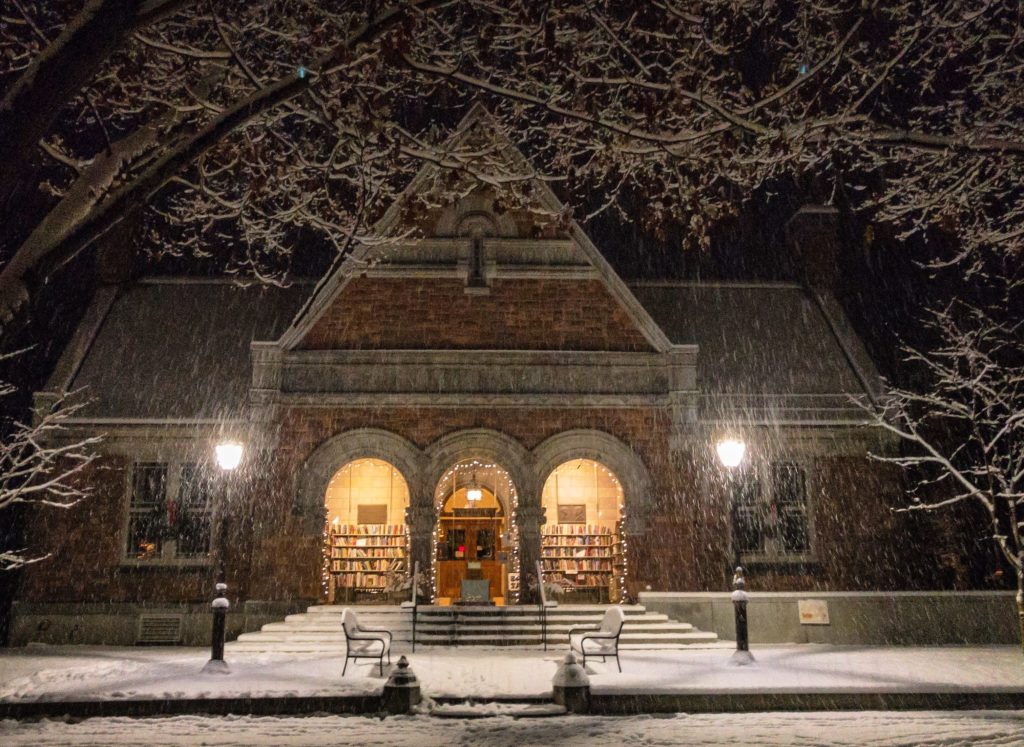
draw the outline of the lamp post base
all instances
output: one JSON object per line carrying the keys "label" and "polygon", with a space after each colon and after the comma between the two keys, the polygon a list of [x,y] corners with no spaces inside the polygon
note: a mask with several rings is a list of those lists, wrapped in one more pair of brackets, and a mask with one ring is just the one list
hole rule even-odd
{"label": "lamp post base", "polygon": [[730,659],[729,664],[733,666],[746,666],[756,664],[756,660],[749,650],[736,650],[732,655]]}
{"label": "lamp post base", "polygon": [[205,674],[230,674],[231,670],[226,661],[222,659],[210,659],[204,666],[201,671]]}

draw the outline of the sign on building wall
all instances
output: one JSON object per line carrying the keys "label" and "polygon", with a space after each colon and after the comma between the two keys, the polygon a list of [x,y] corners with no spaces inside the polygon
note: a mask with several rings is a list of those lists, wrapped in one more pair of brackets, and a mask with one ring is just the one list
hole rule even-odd
{"label": "sign on building wall", "polygon": [[798,600],[798,610],[801,625],[829,625],[830,623],[827,600]]}

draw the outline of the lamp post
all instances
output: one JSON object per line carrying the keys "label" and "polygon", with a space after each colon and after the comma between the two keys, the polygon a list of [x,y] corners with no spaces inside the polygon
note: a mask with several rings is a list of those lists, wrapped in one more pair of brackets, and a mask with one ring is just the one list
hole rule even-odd
{"label": "lamp post", "polygon": [[737,539],[735,535],[738,515],[738,503],[736,493],[736,485],[734,477],[735,470],[742,464],[746,450],[746,444],[741,440],[733,438],[722,438],[716,445],[716,450],[720,461],[727,471],[727,481],[730,504],[731,531],[734,560],[733,567],[739,566],[740,560],[740,553]]}
{"label": "lamp post", "polygon": [[717,442],[716,449],[720,461],[727,470],[730,502],[730,511],[735,574],[733,578],[733,591],[731,597],[734,607],[737,648],[730,662],[736,665],[752,664],[755,660],[749,650],[749,639],[747,615],[748,594],[745,590],[745,582],[740,564],[740,550],[736,532],[738,513],[738,502],[736,493],[735,470],[742,464],[747,447],[743,441],[733,438],[724,438]]}
{"label": "lamp post", "polygon": [[231,476],[240,464],[244,451],[243,445],[235,441],[225,441],[215,445],[215,453],[217,464],[227,477],[223,499],[221,500],[218,515],[218,547],[219,577],[221,583],[226,583],[226,549],[228,530],[228,519],[227,510],[230,502],[232,482]]}
{"label": "lamp post", "polygon": [[[224,651],[226,636],[226,616],[230,605],[227,596],[225,550],[227,539],[227,506],[230,496],[231,482],[228,478],[224,497],[220,502],[218,514],[219,534],[218,542],[219,582],[215,586],[215,597],[211,605],[213,613],[213,620],[211,632],[211,658],[204,667],[203,672],[224,674],[230,671],[224,659]],[[244,450],[242,444],[235,442],[223,442],[216,445],[215,454],[218,466],[229,476],[240,464]]]}

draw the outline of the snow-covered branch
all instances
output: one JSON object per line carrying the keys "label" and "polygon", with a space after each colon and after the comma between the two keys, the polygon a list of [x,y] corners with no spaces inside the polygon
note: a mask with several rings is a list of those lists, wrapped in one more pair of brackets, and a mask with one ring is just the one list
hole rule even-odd
{"label": "snow-covered branch", "polygon": [[970,501],[983,509],[990,535],[1007,564],[1016,571],[1019,588],[1024,590],[1024,524],[1021,520],[1024,497],[1024,321],[1006,313],[1007,304],[1019,303],[1020,286],[1011,275],[1002,302],[985,308],[960,300],[928,314],[923,324],[936,342],[930,349],[906,348],[905,360],[918,371],[921,385],[914,389],[893,388],[881,407],[873,413],[876,424],[901,439],[906,447],[899,455],[877,455],[873,458],[901,466],[916,482],[912,502],[904,511],[933,511]]}
{"label": "snow-covered branch", "polygon": [[[66,164],[101,164],[100,142],[118,167],[88,208],[60,231],[59,250],[16,275],[45,276],[128,213],[146,210],[147,251],[216,255],[223,266],[249,265],[258,256],[263,276],[288,270],[297,236],[314,237],[326,246],[345,247],[355,211],[378,216],[425,160],[440,164],[457,180],[469,173],[491,188],[515,180],[500,163],[443,153],[440,144],[460,113],[477,100],[485,102],[514,141],[524,145],[541,178],[553,182],[578,219],[617,212],[657,239],[678,235],[686,248],[707,246],[709,231],[754,194],[781,181],[818,180],[873,222],[888,224],[899,238],[938,231],[951,237],[952,256],[935,254],[934,261],[981,273],[981,255],[995,253],[1024,265],[1024,43],[1017,0],[953,0],[938,4],[912,2],[709,0],[698,2],[535,3],[528,0],[424,0],[383,4],[256,0],[231,9],[180,0],[119,1],[136,7],[131,18],[110,30],[107,51],[82,56],[70,45],[58,57],[77,73],[53,92],[52,119],[5,119],[23,156],[44,136]],[[12,102],[62,38],[86,21],[60,4],[23,0],[26,19],[0,27],[0,82]],[[11,258],[25,242],[37,244],[44,213],[0,227],[0,255]],[[0,181],[35,192],[44,185],[59,195],[68,194],[79,175],[62,164],[61,175]],[[118,144],[163,120],[169,121],[142,159],[117,158]],[[116,0],[90,0],[85,9],[113,9]],[[201,90],[214,65],[216,85]],[[23,297],[27,289],[11,282],[12,294]]]}
{"label": "snow-covered branch", "polygon": [[[101,441],[99,437],[75,438],[69,433],[67,422],[84,404],[73,404],[62,397],[50,404],[45,412],[38,412],[33,423],[10,422],[4,423],[4,435],[0,442],[0,512],[26,504],[66,510],[89,496],[89,488],[77,478],[96,458],[94,447]],[[44,556],[35,555],[31,548],[0,547],[0,571],[13,569],[41,560]],[[11,395],[13,389],[6,384],[0,384],[0,397]]]}

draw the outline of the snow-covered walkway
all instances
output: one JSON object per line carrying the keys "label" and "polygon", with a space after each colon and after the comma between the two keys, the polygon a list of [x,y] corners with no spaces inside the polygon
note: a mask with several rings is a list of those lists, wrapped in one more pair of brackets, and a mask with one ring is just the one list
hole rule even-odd
{"label": "snow-covered walkway", "polygon": [[600,717],[569,716],[545,719],[517,720],[507,717],[471,721],[445,720],[422,716],[387,718],[323,716],[295,718],[209,717],[188,716],[158,719],[97,718],[71,724],[58,721],[28,722],[0,721],[0,742],[7,747],[62,747],[66,745],[105,747],[116,745],[182,746],[187,745],[266,747],[273,745],[293,747],[320,747],[331,744],[349,744],[364,747],[431,747],[435,745],[485,745],[489,747],[590,747],[613,744],[629,747],[729,745],[760,747],[770,745],[895,747],[899,746],[950,747],[961,744],[976,747],[1012,747],[1024,744],[1024,711],[967,711],[963,712],[883,712],[710,714],[658,716]]}
{"label": "snow-covered walkway", "polygon": [[[622,654],[623,674],[617,673],[614,663],[588,662],[594,693],[845,692],[940,692],[987,691],[1024,692],[1024,659],[1018,647],[843,647],[816,645],[792,645],[753,649],[758,663],[750,667],[730,667],[728,649],[701,649],[670,651],[632,651]],[[229,653],[230,675],[200,674],[209,653],[205,649],[179,648],[52,647],[34,646],[22,649],[0,649],[0,702],[132,699],[341,696],[379,693],[384,682],[374,665],[361,661],[341,677],[343,658]],[[550,696],[552,676],[564,650],[421,649],[408,657],[425,693],[432,697],[513,698]]]}

